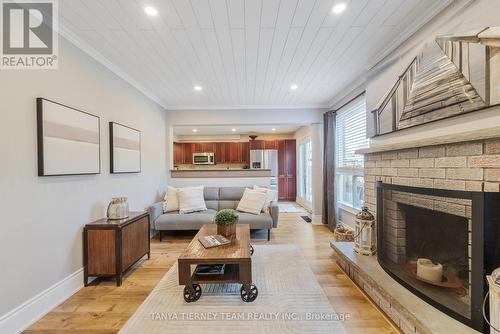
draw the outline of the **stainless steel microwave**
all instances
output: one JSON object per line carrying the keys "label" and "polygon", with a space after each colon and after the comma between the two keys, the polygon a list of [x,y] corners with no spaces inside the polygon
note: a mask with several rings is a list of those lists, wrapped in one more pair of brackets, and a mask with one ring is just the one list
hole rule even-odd
{"label": "stainless steel microwave", "polygon": [[214,153],[193,153],[193,164],[198,165],[211,165],[215,163],[214,158]]}

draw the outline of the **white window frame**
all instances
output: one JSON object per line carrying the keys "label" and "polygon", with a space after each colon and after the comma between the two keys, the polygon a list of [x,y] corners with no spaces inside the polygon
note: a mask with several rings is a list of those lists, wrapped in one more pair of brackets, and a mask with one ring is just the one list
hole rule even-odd
{"label": "white window frame", "polygon": [[[335,171],[336,185],[336,205],[338,209],[342,209],[354,214],[360,209],[363,204],[364,198],[364,174],[363,161],[362,157],[356,156],[356,157],[359,162],[357,165],[339,165],[339,145],[344,145],[342,149],[345,151],[345,137],[339,140],[341,131],[339,131],[339,125],[338,121],[343,117],[353,117],[350,119],[359,118],[363,122],[361,127],[364,131],[365,137],[366,138],[366,108],[364,93],[342,107],[337,112],[336,139],[335,155],[336,161]],[[342,177],[347,177],[351,178],[351,197],[350,201],[346,201],[343,195],[345,183],[341,182]],[[361,188],[362,195],[358,206],[355,205],[355,198],[356,190],[360,188],[354,183],[356,177],[362,177]],[[362,139],[355,142],[359,149],[368,146],[368,139]]]}

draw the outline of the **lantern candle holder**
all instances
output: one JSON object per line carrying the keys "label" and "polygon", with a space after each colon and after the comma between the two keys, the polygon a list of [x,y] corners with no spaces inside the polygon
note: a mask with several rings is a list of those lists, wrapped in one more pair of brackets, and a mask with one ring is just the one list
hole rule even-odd
{"label": "lantern candle holder", "polygon": [[355,227],[354,250],[358,253],[364,255],[374,255],[376,251],[375,240],[376,240],[375,231],[375,219],[373,215],[369,212],[367,207],[363,207],[361,211],[356,215],[355,223]]}

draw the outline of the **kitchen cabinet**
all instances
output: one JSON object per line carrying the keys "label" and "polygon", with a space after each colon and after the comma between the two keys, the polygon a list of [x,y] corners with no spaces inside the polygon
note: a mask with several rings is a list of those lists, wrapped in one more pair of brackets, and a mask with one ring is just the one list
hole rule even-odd
{"label": "kitchen cabinet", "polygon": [[218,164],[225,163],[226,161],[226,147],[228,143],[220,142],[214,144],[215,148],[214,147],[215,161]]}
{"label": "kitchen cabinet", "polygon": [[201,146],[202,152],[207,153],[214,153],[215,151],[215,144],[217,143],[210,142],[208,143],[201,143]]}
{"label": "kitchen cabinet", "polygon": [[183,163],[183,156],[184,152],[183,151],[183,147],[181,143],[174,143],[173,146],[173,159],[174,165],[178,165]]}
{"label": "kitchen cabinet", "polygon": [[187,164],[191,164],[192,162],[192,144],[190,143],[175,143],[174,141],[173,148],[173,159],[174,165]]}
{"label": "kitchen cabinet", "polygon": [[263,143],[263,148],[266,149],[273,149],[277,150],[279,145],[279,141],[277,140],[265,140]]}
{"label": "kitchen cabinet", "polygon": [[190,146],[191,144],[192,153],[204,153],[203,148],[203,143],[191,143]]}
{"label": "kitchen cabinet", "polygon": [[242,142],[241,145],[241,162],[244,163],[249,163],[250,161],[250,146],[249,142]]}
{"label": "kitchen cabinet", "polygon": [[253,150],[264,149],[264,141],[262,140],[251,140],[249,146],[250,144],[250,149]]}
{"label": "kitchen cabinet", "polygon": [[230,145],[230,151],[229,162],[232,163],[239,163],[242,161],[241,156],[242,158],[241,151],[241,143],[233,142],[235,143],[229,143]]}
{"label": "kitchen cabinet", "polygon": [[284,200],[295,201],[296,197],[296,140],[280,140],[278,143],[278,195],[280,200]]}

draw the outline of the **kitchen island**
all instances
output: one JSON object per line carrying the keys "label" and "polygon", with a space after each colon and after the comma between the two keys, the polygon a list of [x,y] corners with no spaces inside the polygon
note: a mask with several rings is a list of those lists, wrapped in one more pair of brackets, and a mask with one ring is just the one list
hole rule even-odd
{"label": "kitchen island", "polygon": [[206,169],[176,169],[170,170],[170,184],[175,187],[198,186],[198,185],[211,186],[233,186],[237,187],[242,186],[250,187],[255,185],[268,187],[270,185],[271,175],[271,169],[226,169],[208,168]]}

